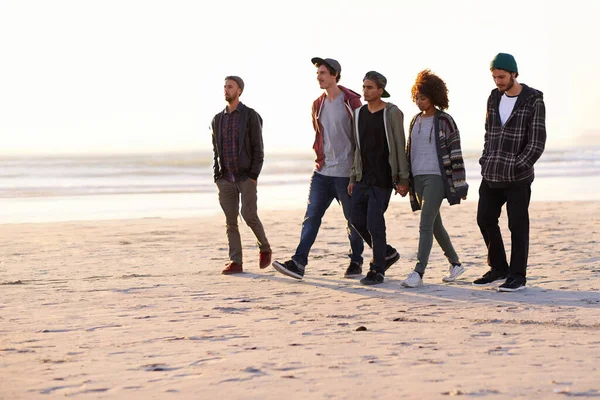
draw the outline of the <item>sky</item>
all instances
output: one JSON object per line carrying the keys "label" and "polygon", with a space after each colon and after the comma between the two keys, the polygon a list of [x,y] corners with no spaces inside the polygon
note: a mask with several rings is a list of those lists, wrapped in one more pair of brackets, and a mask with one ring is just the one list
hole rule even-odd
{"label": "sky", "polygon": [[547,115],[548,148],[600,145],[600,129],[595,117],[600,105],[600,64],[598,16],[600,5],[596,0],[544,1],[540,0],[500,1],[476,0],[382,0],[371,2],[350,0],[250,1],[56,0],[50,1],[0,0],[0,154],[129,153],[184,151],[200,152],[212,150],[210,123],[213,116],[224,108],[223,80],[226,75],[240,75],[247,85],[240,99],[263,116],[265,152],[310,152],[314,136],[310,115],[311,102],[322,93],[316,80],[316,69],[310,62],[311,57],[334,58],[342,64],[341,84],[360,93],[364,73],[373,69],[387,76],[391,102],[399,106],[407,121],[418,111],[409,93],[417,73],[427,67],[443,78],[449,87],[450,112],[460,128],[463,150],[480,150],[483,144],[486,99],[494,87],[488,65],[497,52],[513,53],[519,66],[519,81],[544,92]]}

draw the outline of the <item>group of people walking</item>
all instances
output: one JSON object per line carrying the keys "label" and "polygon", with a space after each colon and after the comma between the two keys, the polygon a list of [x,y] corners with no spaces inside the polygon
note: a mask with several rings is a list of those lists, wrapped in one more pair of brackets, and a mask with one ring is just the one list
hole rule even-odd
{"label": "group of people walking", "polygon": [[[465,270],[443,224],[439,208],[445,198],[452,206],[467,198],[468,189],[458,127],[453,118],[445,111],[449,105],[447,86],[441,78],[427,69],[418,74],[411,91],[412,99],[420,110],[410,121],[407,136],[404,129],[404,114],[396,105],[382,100],[391,96],[386,90],[387,78],[375,70],[364,74],[362,89],[364,105],[359,94],[339,84],[342,70],[340,63],[332,58],[316,58],[310,60],[317,69],[317,81],[324,92],[312,104],[312,120],[315,133],[313,148],[316,154],[315,167],[311,178],[307,206],[296,251],[287,261],[272,260],[272,251],[257,212],[257,182],[263,163],[262,119],[257,112],[239,101],[245,83],[239,76],[226,76],[224,90],[227,107],[211,121],[214,156],[214,179],[218,188],[219,201],[226,218],[226,229],[229,245],[229,260],[222,274],[243,273],[242,247],[238,226],[239,213],[255,235],[259,249],[259,268],[271,266],[281,273],[296,279],[303,279],[308,265],[310,250],[316,239],[325,212],[334,200],[341,204],[350,245],[349,263],[344,275],[349,278],[362,276],[364,244],[371,248],[372,254],[366,274],[359,282],[368,286],[383,283],[388,269],[400,259],[400,253],[387,240],[385,215],[392,193],[409,197],[412,211],[421,210],[416,266],[402,282],[402,287],[421,287],[435,237],[449,263],[444,282],[455,281]],[[474,281],[473,285],[486,285],[502,280],[499,291],[517,291],[525,288],[529,241],[529,219],[528,210],[534,173],[534,164],[544,151],[546,137],[545,124],[545,109],[542,92],[517,82],[518,68],[513,55],[499,52],[492,61],[489,67],[496,87],[488,98],[483,152],[479,161],[482,176],[477,213],[477,222],[488,250],[489,271]],[[505,203],[511,235],[511,257],[508,263],[498,220]]]}

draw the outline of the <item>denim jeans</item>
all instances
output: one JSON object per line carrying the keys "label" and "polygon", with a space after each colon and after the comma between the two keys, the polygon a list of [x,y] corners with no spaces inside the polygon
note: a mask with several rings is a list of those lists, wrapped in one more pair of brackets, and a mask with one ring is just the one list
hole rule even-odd
{"label": "denim jeans", "polygon": [[357,182],[354,186],[352,197],[352,212],[351,221],[353,226],[357,230],[368,245],[372,247],[373,254],[373,258],[370,269],[385,273],[386,255],[388,248],[387,244],[385,219],[384,214],[388,207],[391,196],[392,189],[381,188]]}
{"label": "denim jeans", "polygon": [[347,223],[346,227],[351,249],[348,255],[352,261],[362,265],[363,260],[362,253],[364,249],[364,244],[362,239],[356,230],[350,225],[351,200],[347,190],[349,183],[349,178],[343,177],[331,177],[320,174],[315,171],[312,175],[309,192],[308,203],[302,227],[300,242],[292,259],[301,265],[306,266],[308,263],[308,257],[310,250],[316,239],[324,214],[334,199],[341,203],[344,215],[346,219]]}
{"label": "denim jeans", "polygon": [[[531,194],[531,183],[511,183],[505,188],[490,188],[486,181],[482,180],[479,191],[479,198],[477,214],[477,221],[488,250],[488,265],[494,270],[506,273],[510,276],[519,276],[525,278],[528,259],[529,239],[529,217],[528,210]],[[504,245],[499,225],[499,218],[502,207],[505,203],[508,217],[508,223],[511,234],[511,252],[510,267],[508,264]]]}

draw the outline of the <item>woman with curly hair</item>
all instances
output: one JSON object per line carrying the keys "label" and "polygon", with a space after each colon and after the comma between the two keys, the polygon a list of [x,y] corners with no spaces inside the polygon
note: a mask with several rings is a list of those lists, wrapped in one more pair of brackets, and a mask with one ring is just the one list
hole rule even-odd
{"label": "woman with curly hair", "polygon": [[444,111],[448,108],[448,90],[444,81],[428,69],[419,72],[412,88],[412,98],[421,112],[415,115],[411,121],[406,151],[410,174],[410,200],[413,211],[421,210],[419,230],[420,231],[416,265],[414,269],[402,283],[402,286],[412,288],[422,286],[424,273],[428,263],[434,237],[442,249],[450,264],[448,275],[443,278],[443,282],[452,282],[465,271],[461,264],[449,236],[442,223],[440,212],[441,203],[445,197],[451,205],[460,203],[461,198],[466,199],[468,188],[465,178],[465,172],[460,143],[459,131],[452,117]]}

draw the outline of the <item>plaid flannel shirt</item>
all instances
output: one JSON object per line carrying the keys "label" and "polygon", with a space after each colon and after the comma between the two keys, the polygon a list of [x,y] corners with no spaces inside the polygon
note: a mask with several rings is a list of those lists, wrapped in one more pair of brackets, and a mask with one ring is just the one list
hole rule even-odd
{"label": "plaid flannel shirt", "polygon": [[230,182],[235,182],[240,179],[239,174],[239,148],[238,144],[239,140],[240,120],[242,104],[240,103],[236,109],[229,113],[226,108],[223,116],[221,128],[223,150],[221,155],[223,162],[223,177]]}
{"label": "plaid flannel shirt", "polygon": [[498,183],[506,183],[533,180],[534,176],[534,164],[543,153],[546,141],[545,108],[542,92],[522,84],[522,90],[510,116],[503,126],[500,119],[499,105],[502,94],[495,88],[488,97],[485,127],[486,131],[483,152],[480,161],[482,178],[489,182]]}

